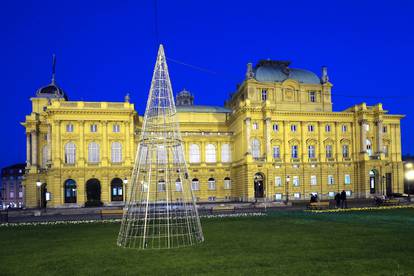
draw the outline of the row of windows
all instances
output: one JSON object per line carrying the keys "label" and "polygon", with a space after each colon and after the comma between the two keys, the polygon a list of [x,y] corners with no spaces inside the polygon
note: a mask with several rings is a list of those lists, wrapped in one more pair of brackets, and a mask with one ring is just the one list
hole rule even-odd
{"label": "row of windows", "polygon": [[[193,178],[191,182],[191,189],[194,191],[199,191],[200,189],[200,182],[197,178]],[[162,179],[158,181],[157,186],[157,191],[160,192],[165,192],[166,190],[166,182]],[[213,178],[209,178],[207,183],[208,185],[208,190],[216,190],[216,180]],[[182,183],[181,179],[177,178],[175,182],[175,191],[179,192],[182,191]],[[224,189],[227,190],[231,189],[231,180],[229,177],[225,177],[227,178],[224,178]],[[144,182],[143,181],[142,187],[142,191],[144,192],[148,191],[148,184]]]}
{"label": "row of windows", "polygon": [[[12,199],[16,198],[15,197],[15,192],[11,191],[9,194],[9,198]],[[18,193],[18,198],[21,199],[23,198],[23,193],[24,192],[20,191]]]}
{"label": "row of windows", "polygon": [[[253,139],[252,142],[252,157],[255,158],[260,158],[261,154],[260,149],[260,141],[257,139]],[[292,145],[291,148],[291,156],[294,160],[295,159],[299,158],[299,149],[298,145]],[[308,157],[314,159],[312,158],[316,158],[316,146],[312,145],[308,145]],[[281,151],[280,150],[280,146],[273,146],[273,158],[278,159],[280,158]],[[342,155],[345,159],[349,157],[349,145],[342,145]],[[332,158],[333,154],[332,145],[327,145],[325,149],[326,149],[326,158]]]}
{"label": "row of windows", "polygon": [[[100,160],[100,148],[99,144],[95,142],[88,143],[88,163],[98,163]],[[65,145],[64,150],[65,164],[75,164],[76,160],[76,144],[70,142]],[[122,162],[122,144],[119,142],[113,142],[111,145],[111,162],[118,163]]]}
{"label": "row of windows", "polygon": [[[296,191],[293,195],[294,199],[301,199],[303,195],[301,193],[297,192]],[[275,200],[283,200],[283,194],[279,193],[276,193],[275,196]],[[330,191],[332,192],[328,192],[328,196],[331,198],[334,198],[336,193],[337,192]],[[352,191],[348,190],[346,191],[345,191],[347,196],[350,197],[352,196]],[[310,194],[314,195],[318,195],[318,193],[317,192],[313,192]]]}
{"label": "row of windows", "polygon": [[[300,186],[300,177],[298,176],[293,176],[292,179],[292,185],[295,186],[295,187]],[[277,187],[281,187],[282,185],[282,177],[278,176],[276,176],[275,179],[275,186]],[[317,176],[315,175],[311,175],[310,178],[310,185],[312,186],[317,185]],[[335,183],[335,177],[332,175],[328,175],[327,180],[328,185],[334,185]],[[350,185],[351,183],[351,177],[349,174],[345,174],[344,177],[344,184],[346,185]]]}
{"label": "row of windows", "polygon": [[[189,149],[189,162],[192,163],[200,163],[201,159],[200,148],[198,144],[190,144]],[[216,151],[216,146],[213,144],[207,144],[205,147],[205,162],[209,163],[213,163],[217,162]],[[228,144],[222,144],[221,147],[221,162],[226,163],[231,162],[231,154],[230,145]]]}
{"label": "row of windows", "polygon": [[[290,127],[291,132],[297,132],[298,128],[299,127],[295,124],[291,124]],[[316,128],[315,127],[315,126],[311,124],[309,125],[308,126],[308,132],[314,132]],[[274,132],[278,132],[279,130],[279,125],[275,123],[276,124],[273,124],[272,128]],[[257,122],[253,122],[252,127],[254,130],[258,130],[259,129],[259,125]],[[348,126],[346,125],[342,125],[341,128],[342,132],[345,133],[348,131]],[[331,132],[331,125],[327,124],[326,126],[325,124],[325,131],[327,132]]]}
{"label": "row of windows", "polygon": [[[317,96],[316,91],[309,91],[308,93],[309,99],[308,97],[309,102],[315,103],[316,101],[317,103]],[[266,101],[268,97],[268,93],[267,89],[262,89],[261,92],[261,99],[262,101]]]}
{"label": "row of windows", "polygon": [[[72,124],[67,124],[66,127],[66,132],[73,132],[74,130],[74,125]],[[120,125],[118,124],[114,124],[112,130],[115,133],[119,133],[120,131]],[[90,132],[97,132],[98,130],[98,126],[95,124],[91,124],[90,127]]]}

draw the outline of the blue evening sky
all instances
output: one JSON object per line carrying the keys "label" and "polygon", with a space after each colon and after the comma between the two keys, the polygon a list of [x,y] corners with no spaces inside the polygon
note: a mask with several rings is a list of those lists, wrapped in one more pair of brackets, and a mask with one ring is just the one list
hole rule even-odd
{"label": "blue evening sky", "polygon": [[[334,110],[338,111],[364,101],[371,105],[381,101],[389,112],[407,115],[402,124],[403,153],[414,153],[413,136],[414,115],[412,86],[414,62],[414,41],[413,28],[414,1],[299,1],[222,1],[209,0],[203,1],[157,0],[159,40],[164,43],[167,57],[206,69],[200,70],[170,61],[169,66],[173,87],[176,93],[184,87],[195,94],[195,104],[222,105],[229,95],[244,78],[246,63],[268,58],[291,60],[292,66],[311,70],[319,74],[321,65],[327,65],[333,88]],[[24,128],[19,124],[31,110],[29,98],[35,95],[36,89],[50,82],[51,57],[54,52],[57,56],[57,81],[72,100],[99,101],[123,101],[124,95],[129,92],[138,112],[142,114],[145,106],[157,49],[154,1],[41,1],[5,1],[0,2],[0,93],[1,127],[0,167],[25,160],[25,141]]]}

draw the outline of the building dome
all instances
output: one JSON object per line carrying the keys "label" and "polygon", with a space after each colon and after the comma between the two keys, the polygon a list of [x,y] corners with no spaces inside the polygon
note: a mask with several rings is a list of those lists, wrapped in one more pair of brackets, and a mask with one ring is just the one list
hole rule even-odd
{"label": "building dome", "polygon": [[317,75],[310,71],[301,69],[289,68],[290,62],[286,61],[263,60],[258,63],[253,71],[255,79],[260,82],[282,82],[288,79],[294,79],[300,83],[311,84],[321,84],[321,80]]}
{"label": "building dome", "polygon": [[37,90],[36,95],[37,97],[46,98],[63,98],[67,100],[67,97],[63,89],[56,85],[54,81],[52,79],[52,81],[49,85],[42,87]]}
{"label": "building dome", "polygon": [[181,90],[176,96],[176,106],[192,106],[194,101],[194,97],[190,92],[185,89]]}

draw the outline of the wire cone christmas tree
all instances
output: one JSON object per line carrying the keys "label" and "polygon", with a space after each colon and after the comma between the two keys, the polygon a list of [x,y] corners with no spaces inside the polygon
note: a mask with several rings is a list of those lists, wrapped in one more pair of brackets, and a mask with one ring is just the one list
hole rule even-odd
{"label": "wire cone christmas tree", "polygon": [[189,246],[203,241],[204,239],[201,226],[190,183],[186,162],[184,156],[182,141],[176,114],[176,110],[163,45],[160,45],[154,71],[141,134],[131,180],[130,195],[125,209],[117,242],[119,246],[130,248],[145,249],[153,248],[154,249],[173,248]]}

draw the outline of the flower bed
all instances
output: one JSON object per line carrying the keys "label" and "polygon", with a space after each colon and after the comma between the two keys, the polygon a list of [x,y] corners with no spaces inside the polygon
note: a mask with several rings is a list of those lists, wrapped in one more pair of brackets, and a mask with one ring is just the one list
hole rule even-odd
{"label": "flower bed", "polygon": [[390,206],[370,207],[353,208],[341,209],[337,209],[317,210],[305,210],[305,212],[316,213],[337,213],[344,212],[363,211],[373,211],[380,210],[397,209],[410,208],[414,208],[414,205],[401,205],[399,206]]}
{"label": "flower bed", "polygon": [[[0,227],[7,227],[30,226],[53,225],[59,225],[82,224],[92,224],[94,223],[99,224],[120,223],[122,219],[108,219],[104,220],[88,220],[66,221],[62,221],[40,222],[32,222],[12,223],[8,223],[0,224]],[[267,215],[264,213],[237,213],[235,214],[228,214],[206,215],[202,215],[199,217],[204,218],[216,218],[239,217],[263,216]]]}

